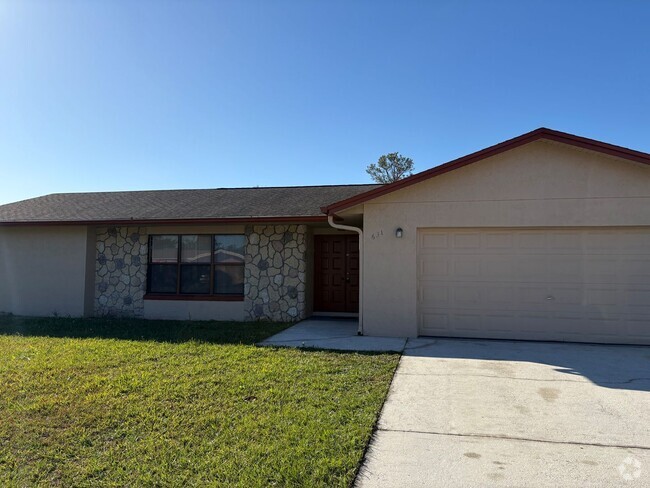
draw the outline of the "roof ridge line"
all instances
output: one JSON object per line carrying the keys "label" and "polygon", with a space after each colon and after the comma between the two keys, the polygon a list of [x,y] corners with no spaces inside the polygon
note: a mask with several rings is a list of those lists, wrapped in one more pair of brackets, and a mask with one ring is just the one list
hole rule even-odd
{"label": "roof ridge line", "polygon": [[104,194],[129,193],[185,192],[216,191],[241,190],[287,189],[308,188],[334,188],[364,186],[381,186],[381,183],[360,183],[356,184],[338,184],[316,185],[302,185],[270,186],[234,187],[198,188],[166,189],[132,190],[89,191],[71,192],[55,192],[10,203],[17,203],[23,201],[50,196],[61,195],[81,195]]}

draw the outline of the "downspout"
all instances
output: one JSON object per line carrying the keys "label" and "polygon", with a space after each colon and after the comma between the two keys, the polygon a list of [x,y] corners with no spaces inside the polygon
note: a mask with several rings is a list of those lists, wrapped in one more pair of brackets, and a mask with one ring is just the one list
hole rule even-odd
{"label": "downspout", "polygon": [[334,223],[334,215],[330,214],[328,217],[328,222],[330,226],[336,229],[356,232],[359,236],[359,303],[358,326],[358,335],[363,335],[363,261],[363,232],[361,228]]}

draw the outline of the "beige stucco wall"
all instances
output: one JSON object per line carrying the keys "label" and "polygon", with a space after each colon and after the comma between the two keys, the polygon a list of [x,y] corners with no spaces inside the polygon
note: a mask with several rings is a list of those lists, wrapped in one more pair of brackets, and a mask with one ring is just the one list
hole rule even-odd
{"label": "beige stucco wall", "polygon": [[[93,298],[87,298],[87,293],[93,294],[92,282],[86,278],[86,268],[89,263],[87,247],[89,241],[88,228],[84,226],[43,226],[39,227],[0,227],[0,312],[36,316],[64,315],[81,316],[88,312],[88,308]],[[94,264],[91,272],[94,276]]]}
{"label": "beige stucco wall", "polygon": [[194,320],[218,320],[241,321],[245,320],[245,301],[236,302],[222,301],[192,301],[170,300],[144,300],[144,318],[151,319]]}
{"label": "beige stucco wall", "polygon": [[[650,226],[650,167],[556,143],[538,141],[364,203],[364,326],[366,335],[392,335],[417,336],[416,297],[416,240],[418,228],[445,227],[569,227],[592,226]],[[404,238],[396,239],[394,230],[400,226],[404,231]]]}
{"label": "beige stucco wall", "polygon": [[96,249],[96,228],[90,226],[87,227],[86,244],[85,273],[84,316],[89,317],[94,315],[95,295],[95,271],[97,254]]}

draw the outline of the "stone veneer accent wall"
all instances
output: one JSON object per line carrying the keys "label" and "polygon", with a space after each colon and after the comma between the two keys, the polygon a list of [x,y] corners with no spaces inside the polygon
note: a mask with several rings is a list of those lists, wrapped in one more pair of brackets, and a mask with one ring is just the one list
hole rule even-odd
{"label": "stone veneer accent wall", "polygon": [[245,300],[247,319],[279,321],[297,321],[306,317],[306,237],[307,227],[303,225],[261,225],[259,226],[249,226],[245,229],[248,240],[246,252],[245,277]]}
{"label": "stone veneer accent wall", "polygon": [[94,313],[99,316],[132,316],[139,317],[143,315],[144,307],[144,302],[143,298],[146,290],[146,276],[148,245],[148,240],[145,228],[139,227],[105,227],[97,229],[96,250],[95,300]]}

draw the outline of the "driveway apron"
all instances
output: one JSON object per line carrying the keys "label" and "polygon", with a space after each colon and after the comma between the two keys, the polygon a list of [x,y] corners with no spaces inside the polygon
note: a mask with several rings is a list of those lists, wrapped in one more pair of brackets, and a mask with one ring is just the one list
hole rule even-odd
{"label": "driveway apron", "polygon": [[479,340],[416,339],[408,341],[379,420],[378,426],[356,481],[358,487],[535,486],[650,486],[650,347]]}

